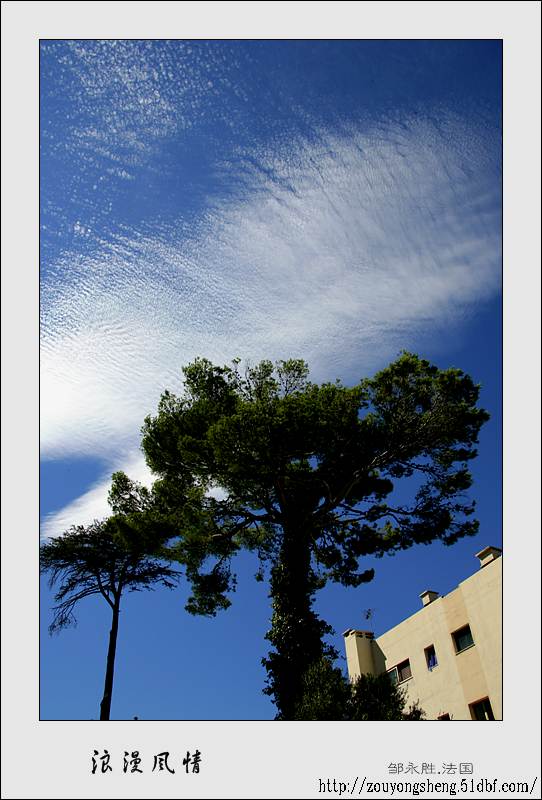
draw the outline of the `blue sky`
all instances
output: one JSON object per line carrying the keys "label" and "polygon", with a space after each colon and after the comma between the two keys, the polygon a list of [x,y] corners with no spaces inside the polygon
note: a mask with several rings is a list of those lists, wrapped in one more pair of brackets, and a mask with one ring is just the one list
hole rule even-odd
{"label": "blue sky", "polygon": [[[472,494],[478,501],[479,535],[450,548],[424,546],[376,563],[376,580],[353,591],[331,586],[319,595],[318,610],[335,627],[340,650],[342,629],[364,626],[363,609],[374,608],[372,623],[377,635],[420,607],[419,593],[428,587],[445,593],[477,568],[475,551],[501,541],[501,44],[494,41],[43,41],[41,49],[41,535],[49,536],[107,513],[106,496],[110,474],[120,467],[139,480],[150,479],[138,448],[143,416],[154,411],[162,389],[180,390],[180,367],[200,354],[217,362],[302,357],[310,363],[313,379],[353,382],[388,363],[405,347],[444,366],[460,366],[482,384],[481,402],[493,416],[482,432]],[[192,619],[183,610],[185,590],[127,596],[121,621],[112,717],[154,719],[271,719],[275,709],[262,692],[269,610],[265,586],[252,580],[257,567],[249,556],[239,559],[239,585],[230,610],[214,620]],[[41,714],[44,719],[96,718],[102,689],[109,620],[107,604],[89,600],[79,607],[79,626],[51,639],[46,633],[52,596],[44,586],[41,597]]]}

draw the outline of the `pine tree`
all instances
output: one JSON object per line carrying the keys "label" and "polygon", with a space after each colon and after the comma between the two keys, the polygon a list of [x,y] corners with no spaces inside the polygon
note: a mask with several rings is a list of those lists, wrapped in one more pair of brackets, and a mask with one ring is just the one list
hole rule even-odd
{"label": "pine tree", "polygon": [[[476,406],[480,389],[460,369],[440,369],[413,354],[403,353],[397,360],[371,378],[347,388],[340,381],[318,385],[308,381],[309,369],[303,361],[262,362],[241,375],[238,362],[221,368],[201,358],[184,368],[185,387],[182,397],[164,392],[156,416],[145,419],[142,445],[150,468],[160,476],[159,489],[162,502],[175,515],[177,487],[189,485],[200,492],[200,508],[187,523],[177,554],[195,588],[188,610],[208,612],[229,604],[227,593],[232,585],[231,557],[243,547],[256,551],[261,559],[260,579],[268,574],[272,611],[271,630],[266,634],[273,648],[264,661],[268,674],[267,690],[277,707],[279,719],[293,719],[307,665],[336,654],[325,641],[332,628],[312,609],[315,595],[329,580],[353,587],[373,579],[374,568],[363,568],[363,557],[389,555],[416,545],[440,541],[447,546],[478,531],[478,522],[472,518],[475,503],[464,496],[472,481],[467,463],[475,456],[478,433],[489,414]],[[410,492],[410,501],[397,499],[396,486],[402,485],[401,497]]]}

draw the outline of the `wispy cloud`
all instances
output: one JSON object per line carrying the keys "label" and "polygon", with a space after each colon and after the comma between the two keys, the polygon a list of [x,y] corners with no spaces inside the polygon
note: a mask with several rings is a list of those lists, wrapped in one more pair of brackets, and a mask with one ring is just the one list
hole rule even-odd
{"label": "wispy cloud", "polygon": [[182,220],[155,225],[152,235],[129,228],[84,256],[66,253],[56,264],[42,291],[42,454],[47,458],[87,453],[120,460],[136,446],[143,417],[155,409],[161,390],[180,387],[180,367],[200,354],[222,363],[236,356],[251,359],[305,356],[317,378],[362,374],[404,346],[416,346],[435,325],[452,324],[470,305],[490,296],[498,287],[500,272],[500,239],[497,143],[488,140],[488,131],[442,113],[437,122],[417,117],[336,134],[320,131],[309,140],[298,138],[266,151],[241,152],[223,167],[237,183],[236,195],[215,198],[189,231]]}
{"label": "wispy cloud", "polygon": [[[154,411],[163,388],[181,389],[181,366],[201,354],[221,364],[237,356],[249,360],[298,356],[309,360],[315,380],[339,376],[352,381],[394,355],[403,346],[423,349],[424,336],[453,325],[498,287],[500,270],[499,142],[482,113],[454,114],[448,109],[417,108],[415,113],[336,116],[303,103],[303,92],[283,80],[283,50],[257,45],[245,48],[206,42],[91,41],[44,42],[42,46],[43,245],[46,256],[42,286],[41,367],[41,449],[44,459],[88,455],[104,459],[104,475],[88,493],[44,522],[45,536],[107,513],[106,495],[111,473],[119,467],[147,482],[150,478],[138,450],[140,428],[145,415]],[[370,93],[375,69],[373,50],[356,48],[357,68],[365,93]],[[186,207],[193,186],[200,193],[198,203],[172,217],[178,191],[168,181],[172,169]],[[401,106],[401,83],[394,74],[386,85]],[[303,56],[318,64],[323,51],[303,47]],[[192,174],[193,146],[199,147],[200,172]],[[404,53],[400,63],[410,76],[415,62]],[[336,58],[329,42],[325,57]],[[139,212],[123,217],[126,206]],[[273,69],[273,79],[260,80]]]}
{"label": "wispy cloud", "polygon": [[[225,88],[232,86],[231,75],[238,65],[238,59],[230,47],[226,56],[219,43],[176,40],[159,42],[159,46],[152,40],[83,40],[43,41],[41,48],[45,58],[42,69],[44,104],[47,113],[51,99],[61,95],[70,112],[60,120],[48,114],[41,131],[46,147],[62,151],[69,156],[75,147],[80,158],[86,161],[105,160],[130,167],[139,166],[148,160],[156,150],[156,144],[176,131],[188,130],[213,116],[224,114],[223,97],[217,104],[216,99]],[[56,125],[61,122],[63,135],[58,137]],[[54,79],[49,80],[49,64],[54,70]]]}
{"label": "wispy cloud", "polygon": [[116,461],[111,462],[109,468],[104,468],[104,473],[89,490],[60,510],[47,514],[41,526],[41,537],[46,538],[59,536],[73,525],[87,525],[96,520],[102,519],[112,512],[107,501],[108,492],[111,485],[111,476],[114,471],[121,469],[133,479],[150,486],[152,480],[152,476],[145,463],[143,456],[136,451]]}

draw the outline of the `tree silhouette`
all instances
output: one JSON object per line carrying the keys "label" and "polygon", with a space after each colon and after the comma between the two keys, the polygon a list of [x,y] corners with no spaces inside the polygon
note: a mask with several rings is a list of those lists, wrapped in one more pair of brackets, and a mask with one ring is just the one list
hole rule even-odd
{"label": "tree silhouette", "polygon": [[[142,444],[149,467],[160,476],[159,489],[163,503],[175,514],[177,487],[188,484],[202,491],[200,510],[190,523],[176,553],[195,589],[188,610],[209,613],[208,590],[213,590],[213,609],[222,590],[222,607],[230,604],[226,594],[232,583],[231,558],[241,547],[256,550],[262,562],[257,577],[263,580],[267,566],[272,607],[271,629],[266,636],[274,647],[264,661],[269,676],[266,690],[278,708],[278,719],[293,719],[307,665],[337,654],[324,640],[332,628],[313,611],[314,594],[330,580],[352,587],[371,580],[375,570],[359,568],[363,556],[380,556],[438,540],[448,545],[477,532],[478,523],[471,518],[475,503],[464,496],[472,481],[466,462],[475,457],[478,432],[489,414],[476,407],[480,388],[458,368],[442,370],[413,354],[405,353],[375,376],[349,388],[338,382],[319,385],[309,382],[307,365],[303,361],[263,362],[240,375],[238,365],[219,367],[201,358],[184,368],[185,390],[181,398],[165,391],[155,416],[145,419]],[[213,547],[218,558],[212,563],[208,557]],[[207,494],[215,486],[221,493]]]}
{"label": "tree silhouette", "polygon": [[114,515],[86,526],[73,526],[62,535],[45,542],[40,549],[40,566],[42,571],[49,574],[49,586],[59,585],[56,594],[53,620],[49,628],[51,633],[76,623],[75,607],[84,598],[99,594],[108,604],[112,613],[112,622],[109,636],[103,697],[100,706],[100,720],[110,720],[110,715],[121,598],[125,592],[151,590],[160,585],[169,588],[175,587],[180,573],[163,561],[167,553],[163,545],[174,531],[165,516],[159,513],[153,493],[130,479],[121,471],[113,475],[109,500]]}

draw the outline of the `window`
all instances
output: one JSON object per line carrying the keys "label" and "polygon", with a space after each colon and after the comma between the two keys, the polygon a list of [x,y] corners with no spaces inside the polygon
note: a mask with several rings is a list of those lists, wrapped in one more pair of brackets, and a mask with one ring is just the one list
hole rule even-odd
{"label": "window", "polygon": [[393,684],[400,683],[408,679],[412,676],[409,659],[407,659],[396,666],[392,669],[387,672]]}
{"label": "window", "polygon": [[474,643],[469,624],[451,634],[453,639],[456,653],[458,653],[474,645]]}
{"label": "window", "polygon": [[406,660],[397,666],[397,669],[399,678],[399,682],[405,681],[412,676],[409,660]]}
{"label": "window", "polygon": [[437,720],[443,720],[441,721],[447,720],[451,720],[449,713],[445,713],[437,717]]}
{"label": "window", "polygon": [[495,720],[489,699],[487,697],[474,703],[469,705],[471,716],[473,720]]}
{"label": "window", "polygon": [[429,671],[432,671],[438,664],[434,645],[430,645],[424,650],[426,662]]}

